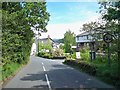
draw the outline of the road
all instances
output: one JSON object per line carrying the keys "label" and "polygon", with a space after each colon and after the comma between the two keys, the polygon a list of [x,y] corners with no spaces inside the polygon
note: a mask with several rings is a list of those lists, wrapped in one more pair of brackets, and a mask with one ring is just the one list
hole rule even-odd
{"label": "road", "polygon": [[70,67],[66,65],[62,64],[63,60],[50,60],[33,56],[31,56],[30,61],[30,62],[26,67],[19,71],[19,72],[13,79],[8,82],[4,88],[42,88],[46,89],[51,90],[54,88],[112,88],[112,87],[98,80],[93,77],[81,72]]}

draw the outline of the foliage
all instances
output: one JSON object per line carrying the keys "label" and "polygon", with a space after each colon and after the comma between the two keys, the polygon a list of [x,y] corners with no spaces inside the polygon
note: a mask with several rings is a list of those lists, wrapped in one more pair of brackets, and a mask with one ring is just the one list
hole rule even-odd
{"label": "foliage", "polygon": [[120,76],[120,69],[119,71],[120,67],[120,1],[116,2],[108,0],[108,2],[99,2],[100,6],[101,4],[100,10],[101,16],[102,14],[102,19],[105,20],[106,24],[105,23],[105,28],[110,30],[114,37],[114,41],[112,43],[113,47],[111,47],[112,52],[111,50],[111,52],[113,55],[114,53],[117,58],[116,61],[117,62],[119,67],[118,66],[119,70],[118,68],[118,73]]}
{"label": "foliage", "polygon": [[105,56],[99,56],[101,55],[97,56],[96,60],[93,60],[92,62],[89,60],[80,60],[82,59],[78,60],[66,60],[62,63],[67,64],[80,70],[81,71],[85,72],[91,75],[95,76],[99,79],[118,88],[120,87],[120,78],[118,72],[118,65],[116,61],[115,59],[114,61],[114,57],[111,57],[111,65],[110,67],[107,63],[107,57]]}
{"label": "foliage", "polygon": [[95,75],[96,73],[96,67],[95,66],[85,62],[78,60],[66,60],[62,63],[70,65],[83,71],[92,75]]}
{"label": "foliage", "polygon": [[62,49],[54,49],[56,50],[52,50],[52,56],[56,57],[59,56],[63,56],[63,52],[64,53]]}
{"label": "foliage", "polygon": [[51,43],[47,43],[47,44],[39,42],[39,48],[40,52],[42,50],[47,50],[51,51],[52,50],[52,46]]}
{"label": "foliage", "polygon": [[61,49],[55,49],[57,50],[52,50],[52,52],[50,53],[43,52],[39,52],[38,55],[40,57],[51,59],[62,59],[66,58],[63,53],[63,50]]}
{"label": "foliage", "polygon": [[50,59],[53,57],[51,54],[44,52],[39,52],[37,56]]}
{"label": "foliage", "polygon": [[[38,28],[39,28],[46,31],[45,27],[46,27],[49,17],[49,15],[47,11],[46,12],[46,7],[45,2],[33,3],[35,2],[30,3],[30,2],[23,3],[17,2],[3,2],[2,5],[2,40],[2,62],[4,66],[3,67],[3,75],[5,75],[5,78],[12,74],[15,71],[10,69],[14,68],[14,65],[19,64],[25,64],[29,61],[32,43],[33,43],[33,36],[34,34],[32,30],[31,31],[31,27]],[[18,68],[17,65],[16,68]],[[37,27],[36,25],[37,23]]]}
{"label": "foliage", "polygon": [[64,50],[64,45],[60,44],[59,48],[63,50]]}
{"label": "foliage", "polygon": [[76,59],[76,52],[73,52],[72,57],[72,59]]}
{"label": "foliage", "polygon": [[75,45],[75,37],[74,33],[73,33],[69,30],[70,31],[66,31],[66,33],[64,35],[64,45],[65,51],[66,53],[70,53],[71,51],[71,45]]}
{"label": "foliage", "polygon": [[83,48],[80,52],[81,59],[85,60],[89,60],[90,58],[89,50],[88,50],[85,48]]}
{"label": "foliage", "polygon": [[3,65],[2,80],[4,80],[9,76],[15,74],[18,69],[20,66],[20,64],[16,63],[9,63],[11,64],[7,64]]}
{"label": "foliage", "polygon": [[71,55],[69,53],[65,53],[65,56],[67,60],[70,60],[71,59]]}

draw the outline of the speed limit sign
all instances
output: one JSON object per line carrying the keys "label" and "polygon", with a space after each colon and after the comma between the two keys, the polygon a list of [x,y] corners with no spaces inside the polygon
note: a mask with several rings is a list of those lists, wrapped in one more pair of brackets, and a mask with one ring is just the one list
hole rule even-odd
{"label": "speed limit sign", "polygon": [[107,43],[108,43],[112,42],[113,38],[113,36],[111,34],[107,33],[103,36],[103,40]]}
{"label": "speed limit sign", "polygon": [[108,47],[108,63],[110,67],[110,61],[111,63],[110,58],[110,48],[109,50],[110,46],[109,43],[110,45],[110,41],[111,43],[113,39],[113,35],[108,33],[107,33],[103,36],[103,40],[107,43]]}

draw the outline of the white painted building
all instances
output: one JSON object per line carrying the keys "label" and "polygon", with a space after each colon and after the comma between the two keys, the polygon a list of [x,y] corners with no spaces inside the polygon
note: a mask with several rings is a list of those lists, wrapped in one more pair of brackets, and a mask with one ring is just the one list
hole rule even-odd
{"label": "white painted building", "polygon": [[36,45],[34,42],[32,45],[31,51],[31,55],[35,55],[37,46]]}

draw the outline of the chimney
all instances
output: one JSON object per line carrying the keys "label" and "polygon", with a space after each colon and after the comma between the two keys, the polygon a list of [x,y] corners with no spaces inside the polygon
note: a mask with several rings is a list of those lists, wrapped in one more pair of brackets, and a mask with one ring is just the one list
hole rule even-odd
{"label": "chimney", "polygon": [[50,38],[50,35],[48,35],[48,38]]}

